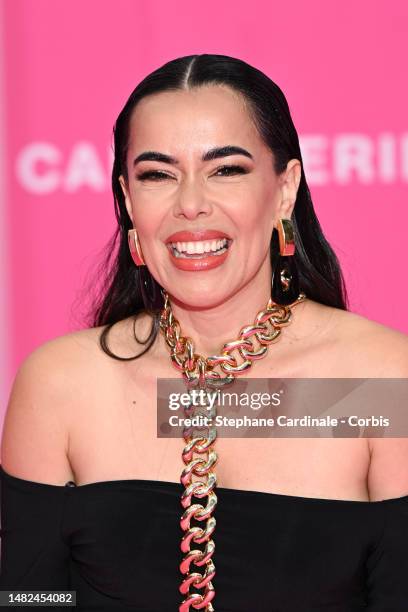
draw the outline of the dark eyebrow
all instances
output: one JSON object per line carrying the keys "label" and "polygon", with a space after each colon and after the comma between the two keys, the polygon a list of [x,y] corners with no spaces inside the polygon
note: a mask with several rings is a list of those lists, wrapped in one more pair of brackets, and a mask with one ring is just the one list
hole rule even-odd
{"label": "dark eyebrow", "polygon": [[[202,159],[203,162],[232,155],[243,155],[253,160],[252,154],[242,147],[231,145],[211,149],[203,154]],[[156,161],[169,164],[177,164],[180,162],[173,157],[166,154],[154,151],[145,151],[134,159],[134,166],[138,163],[144,161]]]}

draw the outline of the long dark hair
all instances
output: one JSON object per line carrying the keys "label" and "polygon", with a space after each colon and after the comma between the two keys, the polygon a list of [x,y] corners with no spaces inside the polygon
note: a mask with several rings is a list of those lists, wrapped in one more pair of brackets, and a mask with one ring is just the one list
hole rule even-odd
{"label": "long dark hair", "polygon": [[[152,327],[149,337],[144,342],[136,338],[139,343],[147,345],[144,351],[133,357],[121,358],[110,351],[106,342],[107,334],[112,325],[125,318],[146,312],[140,289],[139,278],[140,272],[131,258],[128,243],[128,230],[132,228],[119,180],[121,173],[128,182],[126,161],[129,135],[129,121],[133,110],[140,100],[146,96],[165,91],[189,89],[204,85],[219,84],[226,85],[242,94],[261,137],[274,155],[276,173],[281,174],[285,169],[289,160],[296,157],[302,164],[301,178],[292,217],[295,235],[295,247],[294,262],[297,266],[300,289],[305,292],[307,297],[322,304],[347,310],[348,302],[345,284],[337,257],[324,236],[315,212],[304,172],[298,135],[293,123],[285,96],[279,87],[262,72],[239,59],[223,55],[203,54],[180,57],[168,62],[144,78],[132,92],[114,125],[114,161],[112,175],[112,188],[118,225],[114,234],[106,246],[103,261],[97,273],[99,282],[102,274],[104,280],[97,296],[92,303],[90,322],[92,327],[105,326],[100,337],[101,348],[112,357],[128,360],[137,358],[146,352],[153,343],[159,331],[159,312],[153,312]],[[273,230],[271,241],[271,264],[274,268],[279,249],[277,230]]]}

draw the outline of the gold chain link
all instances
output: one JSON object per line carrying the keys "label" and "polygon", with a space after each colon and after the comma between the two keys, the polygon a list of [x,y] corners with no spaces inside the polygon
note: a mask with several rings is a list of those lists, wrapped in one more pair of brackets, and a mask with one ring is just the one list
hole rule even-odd
{"label": "gold chain link", "polygon": [[[216,546],[211,538],[215,529],[216,521],[213,515],[217,502],[217,497],[214,490],[217,483],[216,475],[213,469],[218,459],[217,454],[213,447],[216,440],[216,426],[208,426],[206,435],[193,433],[198,428],[184,428],[183,435],[186,444],[183,450],[182,457],[185,467],[181,475],[181,484],[185,487],[181,497],[181,504],[184,510],[179,524],[184,532],[181,542],[181,551],[185,554],[180,564],[180,571],[185,577],[179,588],[181,594],[186,596],[179,607],[179,612],[189,612],[190,607],[207,612],[215,612],[211,602],[216,597],[212,581],[215,575],[215,567],[212,558]],[[224,344],[219,355],[205,357],[195,353],[192,338],[182,336],[179,323],[173,314],[167,292],[162,291],[166,302],[160,316],[160,328],[171,351],[171,359],[176,369],[181,371],[189,389],[196,387],[204,391],[231,384],[236,377],[247,372],[253,362],[264,357],[268,349],[268,345],[279,340],[282,327],[289,325],[292,318],[291,308],[306,299],[306,295],[302,292],[295,301],[286,306],[274,304],[271,298],[265,309],[258,313],[253,324],[241,328],[238,339]],[[207,498],[205,507],[199,503],[192,503],[192,497]],[[204,574],[190,569],[192,563],[198,568],[205,566]],[[193,519],[206,522],[203,528],[198,525],[190,525]],[[204,545],[204,549],[191,548],[192,543]],[[191,586],[198,590],[204,589],[203,593],[190,592]],[[240,364],[232,352],[237,352],[242,360]],[[186,408],[186,412],[194,406],[193,402]],[[193,480],[193,475],[205,480]],[[214,413],[208,412],[208,417],[213,417]],[[254,345],[255,338],[259,346]],[[199,406],[209,408],[206,404]]]}

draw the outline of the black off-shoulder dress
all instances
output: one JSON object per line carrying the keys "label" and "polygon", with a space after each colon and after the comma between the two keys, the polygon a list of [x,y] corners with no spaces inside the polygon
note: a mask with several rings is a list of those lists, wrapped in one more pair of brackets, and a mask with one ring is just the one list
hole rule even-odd
{"label": "black off-shoulder dress", "polygon": [[[408,496],[373,502],[301,497],[217,487],[217,497],[214,563],[216,567],[214,609],[218,612],[352,612],[364,610],[372,612],[408,612]],[[182,577],[178,567],[182,557],[180,549],[181,483],[146,480],[126,480],[104,481],[78,486],[74,483],[58,486],[21,479],[5,472],[0,464],[1,506],[1,547],[0,590],[76,590],[76,611],[81,612],[177,612],[182,598],[178,590]]]}

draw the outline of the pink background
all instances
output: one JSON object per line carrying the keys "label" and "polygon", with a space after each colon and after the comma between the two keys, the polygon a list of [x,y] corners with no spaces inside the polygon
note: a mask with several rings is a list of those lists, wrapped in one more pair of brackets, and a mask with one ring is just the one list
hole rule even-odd
{"label": "pink background", "polygon": [[284,2],[211,0],[201,3],[188,1],[72,0],[4,0],[1,6],[2,22],[0,81],[1,123],[1,288],[3,294],[0,326],[3,376],[2,397],[5,401],[17,367],[34,348],[51,338],[83,326],[81,287],[99,252],[114,230],[113,198],[110,191],[111,137],[113,123],[131,91],[145,75],[172,58],[195,53],[219,53],[238,57],[261,69],[281,87],[287,97],[300,138],[307,177],[319,219],[342,264],[348,286],[352,310],[401,331],[408,332],[406,271],[408,155],[406,56],[408,29],[408,3],[391,0],[350,2],[318,0]]}

